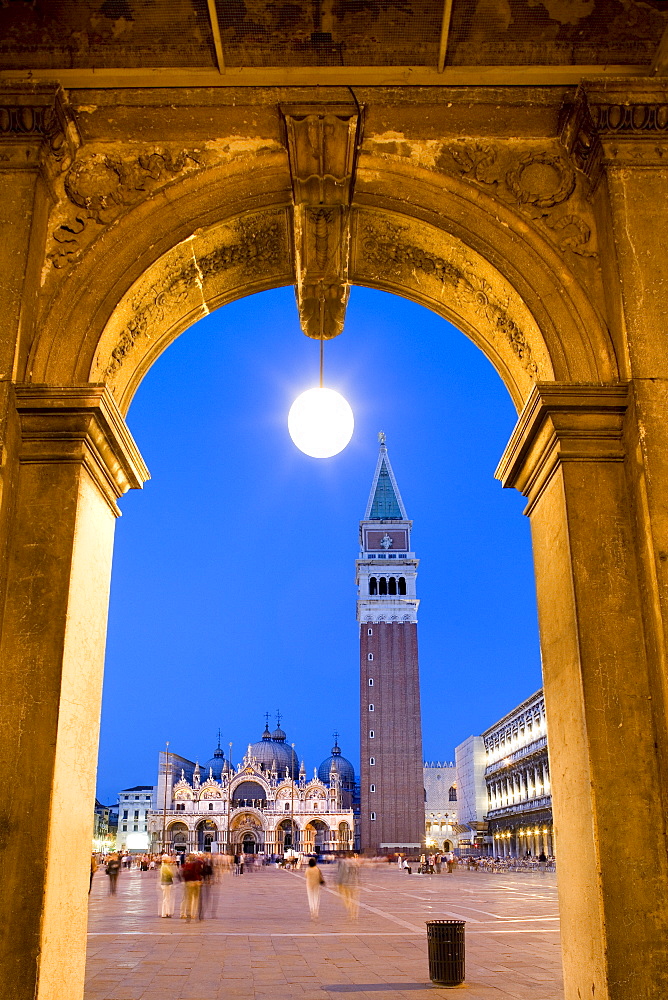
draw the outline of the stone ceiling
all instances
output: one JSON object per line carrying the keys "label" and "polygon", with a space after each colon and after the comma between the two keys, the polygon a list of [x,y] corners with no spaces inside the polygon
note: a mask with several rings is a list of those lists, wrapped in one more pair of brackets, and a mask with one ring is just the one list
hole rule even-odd
{"label": "stone ceiling", "polygon": [[10,0],[0,6],[0,68],[4,73],[31,70],[42,76],[44,71],[160,69],[230,70],[312,67],[411,67],[446,73],[458,67],[582,67],[647,72],[660,56],[659,46],[668,21],[668,5],[662,0],[12,0]]}

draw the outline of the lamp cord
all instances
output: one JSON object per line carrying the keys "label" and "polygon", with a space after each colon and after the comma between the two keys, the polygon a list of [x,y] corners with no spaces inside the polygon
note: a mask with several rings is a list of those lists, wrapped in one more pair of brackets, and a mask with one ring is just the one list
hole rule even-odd
{"label": "lamp cord", "polygon": [[323,388],[324,353],[324,304],[322,292],[322,285],[320,288],[320,301],[319,303],[320,313],[319,317],[320,323],[320,388]]}

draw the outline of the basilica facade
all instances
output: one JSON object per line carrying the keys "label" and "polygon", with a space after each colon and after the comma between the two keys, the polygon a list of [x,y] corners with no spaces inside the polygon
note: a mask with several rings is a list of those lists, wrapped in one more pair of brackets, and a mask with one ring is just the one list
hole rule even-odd
{"label": "basilica facade", "polygon": [[354,767],[342,754],[336,738],[330,754],[309,779],[280,725],[271,733],[267,724],[260,740],[249,745],[241,763],[234,766],[227,760],[219,742],[212,758],[203,765],[167,751],[160,753],[156,808],[149,814],[148,827],[152,852],[183,853],[194,851],[279,855],[290,849],[305,853],[353,851],[355,844],[355,778]]}

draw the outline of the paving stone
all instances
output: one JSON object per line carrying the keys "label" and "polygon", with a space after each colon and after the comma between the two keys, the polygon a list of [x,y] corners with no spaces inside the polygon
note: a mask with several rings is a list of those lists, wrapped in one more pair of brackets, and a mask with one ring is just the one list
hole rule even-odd
{"label": "paving stone", "polygon": [[[123,871],[115,898],[107,896],[103,880],[95,878],[90,904],[89,955],[86,1000],[440,1000],[456,995],[458,988],[445,990],[429,983],[425,921],[455,912],[467,917],[467,979],[464,987],[468,1000],[563,1000],[555,878],[513,874],[501,879],[480,873],[459,873],[454,877],[425,876],[418,880],[387,866],[364,868],[359,922],[352,924],[333,886],[333,871],[322,894],[320,920],[309,920],[303,876],[268,868],[248,878],[229,878],[213,888],[211,915],[199,921],[164,920],[156,914],[157,874]],[[176,892],[175,913],[181,904]]]}

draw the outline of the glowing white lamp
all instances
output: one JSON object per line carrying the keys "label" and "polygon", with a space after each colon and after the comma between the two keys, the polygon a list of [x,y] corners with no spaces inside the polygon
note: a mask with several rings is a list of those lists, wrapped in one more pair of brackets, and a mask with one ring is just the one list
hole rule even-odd
{"label": "glowing white lamp", "polygon": [[290,435],[295,445],[308,456],[316,458],[328,458],[340,453],[348,444],[352,436],[354,428],[354,417],[351,407],[342,395],[334,390],[320,386],[304,391],[292,404],[288,417],[288,427]]}

